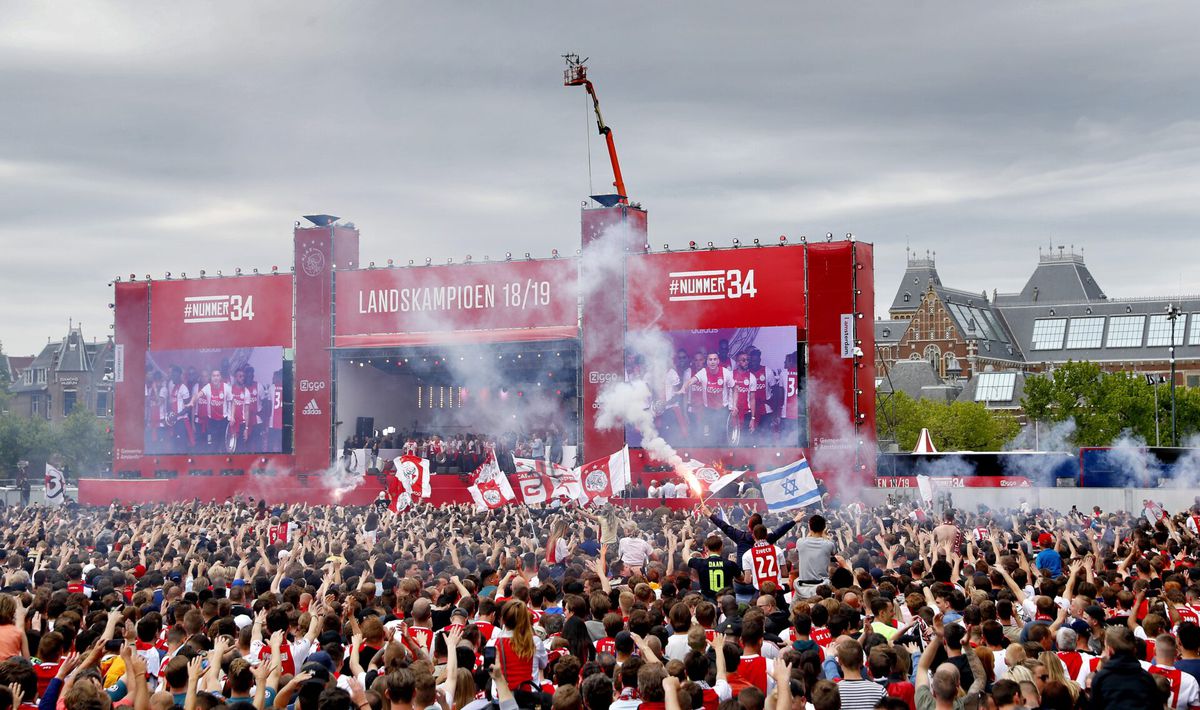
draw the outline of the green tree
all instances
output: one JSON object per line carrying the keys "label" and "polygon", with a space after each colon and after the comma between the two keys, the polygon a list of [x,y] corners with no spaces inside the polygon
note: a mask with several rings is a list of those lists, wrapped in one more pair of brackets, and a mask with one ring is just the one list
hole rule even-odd
{"label": "green tree", "polygon": [[9,475],[16,471],[18,461],[45,462],[53,452],[55,446],[54,433],[45,419],[24,417],[12,414],[0,415],[0,470]]}
{"label": "green tree", "polygon": [[62,457],[63,461],[76,476],[99,471],[105,462],[110,460],[113,440],[110,428],[105,421],[95,416],[85,408],[76,408],[69,416],[55,427],[53,439],[54,451]]}
{"label": "green tree", "polygon": [[6,366],[2,366],[5,360],[5,355],[2,342],[0,342],[0,414],[8,411],[10,401],[11,397],[10,392],[11,381]]}
{"label": "green tree", "polygon": [[[989,409],[981,402],[941,402],[930,400],[916,400],[899,391],[889,406],[894,406],[897,439],[900,450],[909,452],[915,446],[922,428],[928,428],[936,446],[944,451],[998,451],[1018,434],[1019,424],[1010,412]],[[881,417],[877,417],[878,426],[885,426]]]}
{"label": "green tree", "polygon": [[[1023,406],[1030,419],[1043,422],[1059,422],[1073,418],[1076,427],[1072,443],[1077,446],[1107,446],[1126,431],[1154,444],[1156,419],[1161,431],[1161,444],[1170,445],[1170,403],[1169,385],[1158,385],[1158,405],[1156,410],[1154,387],[1138,373],[1104,373],[1097,364],[1088,362],[1069,362],[1050,373],[1031,376],[1026,379]],[[1188,388],[1178,387],[1176,396],[1177,427],[1181,444],[1200,430],[1200,393]]]}

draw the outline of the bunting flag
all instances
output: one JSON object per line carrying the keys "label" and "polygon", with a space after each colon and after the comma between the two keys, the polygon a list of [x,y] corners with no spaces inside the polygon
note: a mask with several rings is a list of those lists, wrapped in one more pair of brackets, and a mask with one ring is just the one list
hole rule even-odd
{"label": "bunting flag", "polygon": [[627,446],[610,456],[587,463],[580,467],[580,479],[582,483],[579,498],[580,504],[589,504],[598,499],[607,499],[615,496],[624,491],[630,480],[629,452]]}

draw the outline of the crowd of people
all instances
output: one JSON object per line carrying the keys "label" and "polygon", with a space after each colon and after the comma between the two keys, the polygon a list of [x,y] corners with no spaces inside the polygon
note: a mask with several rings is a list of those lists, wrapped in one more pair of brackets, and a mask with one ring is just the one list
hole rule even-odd
{"label": "crowd of people", "polygon": [[0,556],[0,709],[103,710],[118,704],[135,708],[353,710],[540,708],[605,710],[714,709],[1186,708],[1200,706],[1200,513],[1021,510],[931,511],[899,499],[874,509],[848,498],[824,508],[763,517],[747,506],[712,510],[701,504],[691,510],[514,506],[482,513],[469,506],[417,506],[397,516],[376,508],[288,505],[238,499],[221,503],[62,508],[15,506],[0,511],[5,531]]}
{"label": "crowd of people", "polygon": [[366,469],[374,468],[383,471],[387,462],[380,452],[397,452],[430,460],[431,473],[468,473],[477,469],[493,453],[502,471],[509,473],[515,472],[514,458],[542,460],[554,464],[564,464],[564,446],[570,440],[555,429],[529,432],[506,432],[499,434],[460,433],[444,435],[426,432],[390,433],[374,436],[355,436],[347,438],[343,444],[342,458],[344,467],[351,469],[358,451],[364,451]]}

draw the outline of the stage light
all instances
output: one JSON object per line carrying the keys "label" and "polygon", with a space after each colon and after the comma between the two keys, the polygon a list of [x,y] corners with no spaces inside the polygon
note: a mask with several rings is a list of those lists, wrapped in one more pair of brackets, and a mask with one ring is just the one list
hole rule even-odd
{"label": "stage light", "polygon": [[[780,235],[779,239],[780,245],[785,245],[789,241],[785,235]],[[805,242],[806,238],[802,234],[801,238],[801,242]]]}
{"label": "stage light", "polygon": [[239,276],[242,275],[242,271],[241,267],[236,267],[235,270],[235,275]]}
{"label": "stage light", "polygon": [[555,395],[561,396],[562,392],[561,390],[556,390],[555,393]]}
{"label": "stage light", "polygon": [[253,273],[254,275],[258,275],[259,274],[259,270],[256,266],[254,269],[253,267]]}
{"label": "stage light", "polygon": [[522,358],[522,354],[518,353],[516,357],[519,359]]}
{"label": "stage light", "polygon": [[485,262],[489,262],[491,257],[485,254],[484,256],[484,260]]}
{"label": "stage light", "polygon": [[370,261],[368,267],[368,269],[374,269],[375,267],[375,263],[374,261]]}
{"label": "stage light", "polygon": [[761,243],[759,238],[754,238],[753,242],[756,247],[761,246]]}
{"label": "stage light", "polygon": [[148,281],[152,280],[151,279],[151,275],[150,274],[146,274],[145,280]]}
{"label": "stage light", "polygon": [[464,356],[460,356],[460,361],[464,361],[465,359],[465,357]]}
{"label": "stage light", "polygon": [[707,242],[708,249],[713,249],[714,247],[714,243],[711,241]]}
{"label": "stage light", "polygon": [[414,265],[414,260],[410,259],[409,258],[407,265],[411,267],[412,266]]}
{"label": "stage light", "polygon": [[272,273],[274,274],[278,272],[278,267],[277,265],[273,265],[271,268]]}
{"label": "stage light", "polygon": [[561,356],[561,352],[556,352],[556,356]]}
{"label": "stage light", "polygon": [[555,259],[559,258],[559,253],[557,249],[552,249],[551,256]]}
{"label": "stage light", "polygon": [[186,272],[180,272],[180,278],[185,279],[187,278]]}
{"label": "stage light", "polygon": [[833,236],[832,232],[827,232],[826,237],[826,241],[828,242],[832,242]]}
{"label": "stage light", "polygon": [[129,280],[132,281],[136,281],[136,275],[132,273],[131,273],[129,277]]}
{"label": "stage light", "polygon": [[389,268],[393,267],[394,263],[393,259],[389,258],[386,263]]}
{"label": "stage light", "polygon": [[510,252],[506,252],[505,255],[506,261],[511,261],[512,257],[512,253]]}
{"label": "stage light", "polygon": [[111,309],[115,309],[115,304],[113,303],[109,303],[108,306]]}
{"label": "stage light", "polygon": [[453,263],[453,259],[452,257],[448,257],[447,260],[447,264],[449,264]]}
{"label": "stage light", "polygon": [[216,271],[218,277],[222,277],[223,275],[222,270],[218,269],[217,272]]}
{"label": "stage light", "polygon": [[733,240],[733,246],[735,247],[739,247],[740,245],[740,239],[735,237]]}
{"label": "stage light", "polygon": [[575,255],[577,256],[581,255],[582,251],[582,249],[580,248],[576,248],[575,251]]}
{"label": "stage light", "polygon": [[465,258],[466,263],[470,263],[472,260],[472,256],[469,254],[467,254]]}
{"label": "stage light", "polygon": [[525,257],[527,260],[531,258],[531,256],[530,252],[525,252]]}
{"label": "stage light", "polygon": [[670,249],[669,244],[665,243],[664,242],[663,249],[665,251],[669,251]]}
{"label": "stage light", "polygon": [[359,365],[360,368],[364,366],[364,363],[360,362]]}
{"label": "stage light", "polygon": [[167,271],[169,272],[165,272],[165,279],[171,280],[170,279],[172,278],[171,273],[171,272]]}
{"label": "stage light", "polygon": [[696,248],[696,242],[694,241],[689,241],[689,248],[693,250]]}
{"label": "stage light", "polygon": [[846,240],[851,242],[855,242],[856,241],[855,236],[851,233],[846,233]]}
{"label": "stage light", "polygon": [[425,265],[427,266],[431,265],[432,261],[432,259],[428,257],[426,257],[425,261]]}
{"label": "stage light", "polygon": [[644,246],[644,251],[648,253],[649,252],[651,251],[651,246],[649,243],[645,243]]}
{"label": "stage light", "polygon": [[[807,244],[807,239],[805,235],[801,235],[800,239],[801,243]],[[781,239],[781,241],[785,241],[787,240]]]}

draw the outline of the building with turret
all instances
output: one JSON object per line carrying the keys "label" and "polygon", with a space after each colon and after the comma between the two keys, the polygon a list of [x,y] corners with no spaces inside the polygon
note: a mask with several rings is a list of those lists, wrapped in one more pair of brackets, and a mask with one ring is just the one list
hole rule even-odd
{"label": "building with turret", "polygon": [[908,254],[905,274],[888,310],[888,318],[875,321],[877,385],[882,391],[905,391],[908,395],[946,397],[946,387],[959,391],[957,398],[984,402],[992,407],[1018,409],[1025,373],[1045,372],[1069,361],[1097,362],[1104,370],[1136,373],[1164,382],[1169,374],[1172,338],[1175,346],[1177,386],[1200,386],[1200,295],[1141,298],[1109,298],[1088,269],[1083,253],[1061,247],[1039,254],[1037,266],[1020,292],[1010,294],[945,287],[936,268],[936,254]]}
{"label": "building with turret", "polygon": [[30,359],[22,359],[21,366],[13,369],[10,391],[13,396],[9,404],[9,412],[24,416],[40,418],[53,422],[61,421],[77,409],[84,409],[102,418],[112,418],[113,366],[113,340],[86,342],[79,326],[73,325],[60,341],[47,343],[41,352]]}

